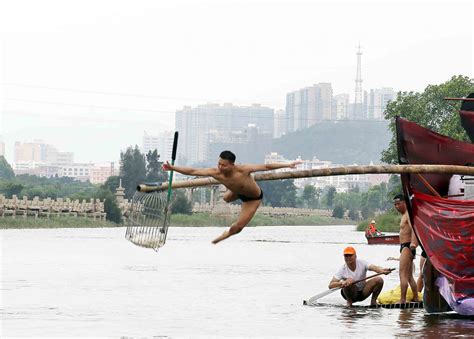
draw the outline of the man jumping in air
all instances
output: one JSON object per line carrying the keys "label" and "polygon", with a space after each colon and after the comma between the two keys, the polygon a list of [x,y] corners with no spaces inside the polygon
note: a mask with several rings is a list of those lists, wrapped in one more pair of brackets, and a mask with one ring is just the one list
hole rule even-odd
{"label": "man jumping in air", "polygon": [[295,161],[288,164],[280,164],[276,163],[270,164],[235,164],[236,156],[230,151],[223,151],[220,155],[218,162],[217,168],[198,168],[178,166],[174,166],[166,162],[163,166],[163,170],[171,171],[172,170],[185,175],[196,176],[209,176],[215,179],[225,186],[228,190],[224,195],[224,201],[231,202],[240,199],[242,202],[241,212],[237,221],[232,224],[224,233],[211,242],[215,244],[231,236],[240,232],[252,219],[261,203],[263,196],[263,192],[251,175],[253,172],[273,170],[283,168],[295,168],[297,164],[303,163],[300,161]]}

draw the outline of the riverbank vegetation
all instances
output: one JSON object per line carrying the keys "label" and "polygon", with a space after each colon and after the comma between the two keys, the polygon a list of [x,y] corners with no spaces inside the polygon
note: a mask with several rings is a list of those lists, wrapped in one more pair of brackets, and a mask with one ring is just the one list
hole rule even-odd
{"label": "riverbank vegetation", "polygon": [[82,217],[60,216],[62,217],[38,218],[30,217],[26,218],[20,217],[15,218],[9,217],[0,218],[0,229],[27,229],[50,228],[92,228],[113,227],[117,227],[118,224],[108,221]]}
{"label": "riverbank vegetation", "polygon": [[[14,218],[10,217],[0,218],[0,229],[24,229],[47,228],[86,228],[115,227],[124,226],[112,222],[89,218],[65,216],[60,217],[42,218],[35,218],[31,217],[25,218],[20,217]],[[352,223],[348,220],[319,216],[286,216],[272,217],[261,214],[257,214],[248,226],[277,226],[300,225],[347,225]],[[217,226],[228,226],[237,219],[237,216],[231,217],[224,217],[214,216],[208,213],[195,213],[190,215],[182,214],[173,214],[170,222],[170,226],[179,227],[194,227]]]}
{"label": "riverbank vegetation", "polygon": [[[277,217],[260,214],[257,213],[248,226],[280,226],[303,225],[346,225],[351,224],[351,221],[321,216],[279,216]],[[214,216],[207,213],[195,213],[191,215],[177,214],[172,216],[170,222],[172,226],[228,226],[237,219],[237,216],[231,217],[224,217]]]}

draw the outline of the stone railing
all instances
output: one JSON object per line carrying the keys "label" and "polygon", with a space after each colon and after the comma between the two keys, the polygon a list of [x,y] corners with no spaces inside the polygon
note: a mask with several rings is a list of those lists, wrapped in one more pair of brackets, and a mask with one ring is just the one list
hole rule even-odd
{"label": "stone railing", "polygon": [[90,199],[90,201],[86,201],[72,200],[68,198],[63,199],[61,198],[54,199],[48,198],[41,200],[37,197],[35,197],[30,201],[25,195],[22,199],[18,199],[14,194],[11,200],[4,197],[6,196],[0,195],[0,217],[10,216],[15,218],[17,216],[28,217],[32,216],[37,217],[64,216],[78,216],[96,218],[103,220],[106,220],[106,214],[104,210],[104,201],[100,201],[100,199]]}

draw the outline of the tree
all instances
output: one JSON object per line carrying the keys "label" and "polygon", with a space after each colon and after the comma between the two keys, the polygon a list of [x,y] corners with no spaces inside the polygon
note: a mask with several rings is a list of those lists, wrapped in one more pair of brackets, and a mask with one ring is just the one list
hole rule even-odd
{"label": "tree", "polygon": [[1,192],[8,198],[12,198],[13,195],[19,196],[24,187],[22,184],[20,184],[13,182],[5,182],[0,188],[0,192]]}
{"label": "tree", "polygon": [[342,205],[337,205],[333,210],[332,217],[342,219],[344,216],[345,211]]}
{"label": "tree", "polygon": [[138,146],[134,146],[136,148],[128,147],[125,153],[121,152],[120,157],[120,176],[122,179],[122,184],[125,189],[125,198],[131,199],[136,190],[137,185],[144,182],[146,178],[146,168],[145,159],[143,155],[139,150]]}
{"label": "tree", "polygon": [[167,172],[162,170],[162,164],[164,163],[159,161],[160,156],[155,148],[154,152],[150,151],[146,154],[147,165],[146,166],[147,171],[146,180],[149,182],[166,182],[168,178]]}
{"label": "tree", "polygon": [[104,184],[98,190],[95,195],[98,199],[104,200],[104,210],[107,215],[107,220],[111,221],[118,224],[122,223],[122,213],[117,203],[115,195],[111,191],[110,192]]}
{"label": "tree", "polygon": [[303,190],[302,199],[305,206],[305,207],[310,208],[315,208],[317,204],[317,200],[316,189],[313,185],[306,185]]}
{"label": "tree", "polygon": [[360,212],[361,214],[362,219],[368,219],[371,215],[369,208],[367,206],[363,206]]}
{"label": "tree", "polygon": [[259,183],[261,188],[264,193],[264,203],[271,206],[276,207],[295,207],[296,203],[296,188],[292,179],[285,180],[263,181]]}
{"label": "tree", "polygon": [[326,203],[328,208],[332,208],[333,206],[334,201],[336,194],[336,188],[333,186],[329,186],[328,190],[326,194]]}
{"label": "tree", "polygon": [[187,199],[186,196],[182,190],[178,190],[176,194],[175,198],[172,204],[172,212],[176,214],[185,214],[189,215],[192,214],[192,202]]}
{"label": "tree", "polygon": [[464,76],[459,75],[453,77],[448,81],[439,85],[430,85],[425,89],[423,93],[411,92],[399,92],[396,99],[388,104],[384,113],[385,119],[390,121],[389,127],[392,132],[392,138],[390,142],[389,147],[382,152],[382,161],[393,164],[398,163],[397,149],[396,145],[395,116],[399,116],[407,119],[441,134],[460,140],[469,141],[467,134],[460,124],[459,112],[460,102],[454,103],[443,99],[446,97],[464,97],[474,91],[474,79]]}
{"label": "tree", "polygon": [[10,180],[14,178],[15,176],[14,172],[12,168],[8,162],[6,160],[4,156],[0,156],[0,179]]}
{"label": "tree", "polygon": [[357,220],[359,220],[359,215],[358,211],[354,208],[351,208],[348,213],[349,218],[354,221]]}
{"label": "tree", "polygon": [[118,176],[110,176],[105,182],[102,186],[111,192],[114,193],[119,186],[120,184],[120,177]]}

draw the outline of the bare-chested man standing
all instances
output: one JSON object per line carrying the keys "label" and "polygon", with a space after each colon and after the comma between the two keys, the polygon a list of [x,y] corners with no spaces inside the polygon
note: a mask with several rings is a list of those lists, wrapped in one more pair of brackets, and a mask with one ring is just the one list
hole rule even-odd
{"label": "bare-chested man standing", "polygon": [[211,242],[215,244],[231,236],[240,232],[250,222],[261,203],[263,196],[263,192],[251,175],[252,172],[272,170],[283,168],[295,168],[297,164],[302,163],[302,161],[297,161],[286,164],[262,164],[258,165],[250,164],[235,165],[236,156],[230,151],[223,151],[220,155],[218,162],[217,168],[197,168],[178,166],[173,166],[168,163],[163,164],[163,169],[168,171],[172,170],[186,175],[197,176],[210,176],[222,183],[228,190],[224,195],[224,199],[227,203],[239,199],[242,201],[241,213],[237,221],[232,224],[223,234]]}
{"label": "bare-chested man standing", "polygon": [[395,209],[402,215],[400,225],[400,254],[399,271],[401,294],[400,303],[406,303],[406,296],[408,285],[410,285],[413,295],[413,301],[418,301],[418,296],[417,285],[413,276],[413,260],[414,260],[418,243],[417,239],[412,229],[407,209],[404,195],[400,194],[395,196],[393,201]]}

